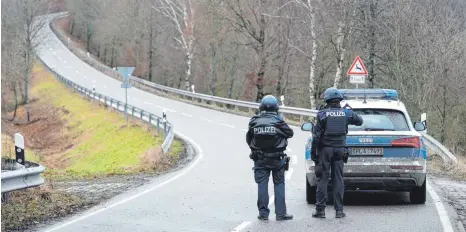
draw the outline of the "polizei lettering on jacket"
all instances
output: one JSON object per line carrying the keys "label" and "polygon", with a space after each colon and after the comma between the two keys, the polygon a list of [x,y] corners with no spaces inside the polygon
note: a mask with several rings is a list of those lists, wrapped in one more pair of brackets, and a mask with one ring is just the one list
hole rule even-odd
{"label": "polizei lettering on jacket", "polygon": [[330,112],[326,112],[326,117],[333,117],[346,116],[346,113],[343,111],[328,111]]}
{"label": "polizei lettering on jacket", "polygon": [[269,134],[276,133],[276,128],[272,126],[267,126],[263,127],[258,127],[253,129],[254,134]]}

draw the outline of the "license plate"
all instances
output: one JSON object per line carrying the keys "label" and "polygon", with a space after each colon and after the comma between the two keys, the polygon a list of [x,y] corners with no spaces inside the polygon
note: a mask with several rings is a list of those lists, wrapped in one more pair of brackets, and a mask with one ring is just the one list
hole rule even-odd
{"label": "license plate", "polygon": [[384,152],[384,149],[382,148],[351,148],[351,155],[354,156],[383,156]]}

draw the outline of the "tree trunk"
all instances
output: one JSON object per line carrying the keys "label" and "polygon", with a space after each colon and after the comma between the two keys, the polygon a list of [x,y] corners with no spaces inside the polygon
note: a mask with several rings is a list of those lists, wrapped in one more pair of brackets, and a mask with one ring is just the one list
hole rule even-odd
{"label": "tree trunk", "polygon": [[375,70],[375,55],[376,37],[375,39],[376,30],[375,26],[376,10],[377,5],[372,0],[370,6],[371,23],[370,21],[369,32],[369,59],[368,64],[369,68],[368,72],[369,80],[369,84],[370,88],[374,88]]}
{"label": "tree trunk", "polygon": [[341,23],[340,21],[338,30],[337,37],[336,47],[338,52],[337,56],[336,75],[335,73],[334,86],[337,89],[339,85],[341,80],[343,64],[346,49],[345,49],[343,45],[344,39],[344,34],[343,30],[345,25],[342,21]]}
{"label": "tree trunk", "polygon": [[312,51],[310,63],[309,82],[309,87],[310,99],[311,109],[316,109],[315,90],[315,64],[317,57],[317,42],[315,32],[315,14],[313,8],[311,4],[311,0],[308,0],[308,4],[310,12],[311,20],[310,26],[312,45]]}
{"label": "tree trunk", "polygon": [[217,54],[217,50],[216,46],[214,42],[213,42],[210,44],[211,48],[211,61],[210,74],[211,76],[210,81],[210,85],[209,89],[210,95],[214,95],[215,93],[215,84],[217,80],[216,71],[216,64]]}

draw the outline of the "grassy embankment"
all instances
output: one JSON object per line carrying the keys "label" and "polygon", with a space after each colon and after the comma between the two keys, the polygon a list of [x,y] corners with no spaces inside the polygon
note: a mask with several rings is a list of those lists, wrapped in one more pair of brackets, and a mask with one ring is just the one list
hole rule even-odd
{"label": "grassy embankment", "polygon": [[53,78],[51,74],[45,70],[43,66],[36,63],[33,69],[33,76],[30,88],[31,101],[30,106],[33,123],[26,124],[20,121],[24,119],[25,111],[24,107],[19,107],[17,119],[15,123],[2,120],[2,157],[14,158],[14,146],[12,136],[18,131],[25,137],[26,153],[26,160],[40,163],[46,167],[45,178],[47,183],[41,187],[10,193],[8,203],[2,205],[2,231],[22,228],[23,224],[30,225],[46,219],[64,215],[74,212],[83,206],[90,203],[78,196],[63,192],[58,192],[53,189],[53,181],[82,180],[88,180],[94,178],[103,178],[110,175],[127,174],[146,172],[156,172],[168,169],[179,160],[184,148],[183,144],[178,140],[174,140],[169,154],[163,154],[160,147],[163,141],[163,135],[158,135],[155,130],[137,120],[131,121],[127,127],[123,115],[112,110],[104,108],[102,104],[90,101],[69,89]]}

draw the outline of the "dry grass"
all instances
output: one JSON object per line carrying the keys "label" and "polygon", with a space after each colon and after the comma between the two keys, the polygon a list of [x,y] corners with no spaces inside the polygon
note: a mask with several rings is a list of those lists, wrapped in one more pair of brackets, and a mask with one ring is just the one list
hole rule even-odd
{"label": "dry grass", "polygon": [[86,205],[86,202],[79,197],[64,193],[60,193],[52,190],[48,184],[43,185],[45,186],[12,192],[8,194],[8,203],[2,204],[1,211],[2,224],[1,222],[2,231],[23,231],[32,225],[37,224],[45,218],[50,219],[59,217],[76,212]]}
{"label": "dry grass", "polygon": [[429,152],[429,156],[430,158],[428,162],[428,171],[433,174],[437,176],[449,177],[450,178],[457,180],[465,180],[466,178],[466,157],[458,155],[456,156],[459,163],[455,164],[445,164],[440,156],[431,152]]}

